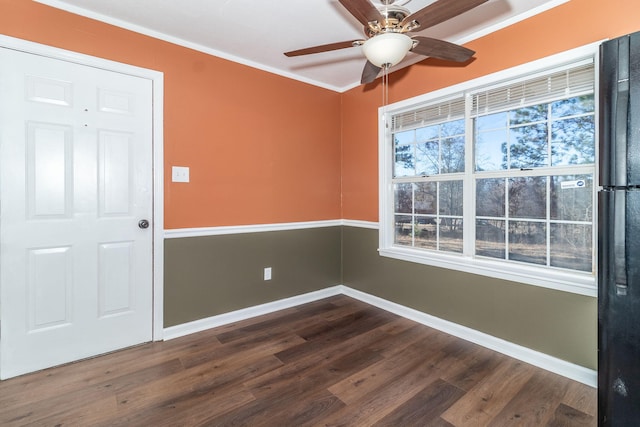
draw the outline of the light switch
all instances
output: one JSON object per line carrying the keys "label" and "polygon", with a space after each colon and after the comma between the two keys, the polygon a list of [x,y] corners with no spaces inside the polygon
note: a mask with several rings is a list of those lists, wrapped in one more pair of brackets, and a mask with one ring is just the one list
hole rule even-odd
{"label": "light switch", "polygon": [[189,167],[173,166],[172,169],[172,182],[183,182],[188,183],[189,181]]}

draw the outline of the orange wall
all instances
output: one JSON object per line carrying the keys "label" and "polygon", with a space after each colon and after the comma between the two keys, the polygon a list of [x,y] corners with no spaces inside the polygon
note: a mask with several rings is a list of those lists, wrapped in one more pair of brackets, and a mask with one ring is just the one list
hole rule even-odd
{"label": "orange wall", "polygon": [[[0,34],[6,35],[164,72],[165,86],[164,132],[165,174],[165,228],[200,227],[340,219],[340,94],[288,79],[51,8],[29,0],[0,0]],[[170,183],[171,165],[190,166],[191,184]]]}
{"label": "orange wall", "polygon": [[[572,0],[567,3],[470,43],[466,46],[476,51],[476,60],[465,67],[448,67],[437,61],[427,60],[390,75],[389,102],[395,102],[433,91],[577,47],[640,30],[640,2],[636,0]],[[342,118],[343,122],[343,208],[342,217],[346,219],[378,221],[378,169],[377,110],[381,104],[381,88],[379,79],[371,85],[361,86],[343,94]]]}

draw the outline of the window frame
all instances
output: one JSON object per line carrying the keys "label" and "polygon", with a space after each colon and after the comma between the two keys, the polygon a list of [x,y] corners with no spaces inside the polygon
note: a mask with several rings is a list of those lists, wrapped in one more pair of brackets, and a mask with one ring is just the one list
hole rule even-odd
{"label": "window frame", "polygon": [[[593,297],[597,297],[597,238],[597,192],[599,155],[598,150],[598,75],[599,43],[594,43],[531,62],[385,106],[380,107],[378,111],[379,158],[379,255],[416,263],[439,267]],[[393,146],[389,124],[392,117],[403,112],[418,109],[426,105],[454,99],[462,94],[467,100],[465,110],[465,172],[463,178],[463,206],[474,206],[476,172],[474,168],[474,152],[468,138],[473,138],[473,124],[470,97],[479,90],[512,82],[538,74],[553,71],[557,68],[590,59],[594,62],[595,144],[595,157],[593,181],[593,223],[592,227],[593,257],[593,272],[574,271],[481,257],[473,257],[475,238],[468,238],[475,231],[475,210],[467,207],[463,212],[464,233],[463,244],[463,254],[422,250],[412,247],[395,245],[393,173]],[[568,168],[554,168],[552,175],[558,175]],[[519,171],[511,171],[516,175],[520,175]],[[472,230],[466,230],[473,224]],[[501,171],[502,175],[509,172]]]}

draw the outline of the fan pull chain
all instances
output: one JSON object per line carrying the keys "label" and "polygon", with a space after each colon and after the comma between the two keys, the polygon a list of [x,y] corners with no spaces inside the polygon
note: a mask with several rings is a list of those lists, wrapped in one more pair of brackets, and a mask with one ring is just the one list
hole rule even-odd
{"label": "fan pull chain", "polygon": [[388,66],[383,66],[382,69],[382,118],[385,132],[389,129],[389,124],[387,121],[386,107],[387,107],[389,100],[389,77]]}
{"label": "fan pull chain", "polygon": [[382,105],[383,107],[387,105],[389,101],[389,73],[388,71],[389,67],[387,66],[383,66],[382,69]]}

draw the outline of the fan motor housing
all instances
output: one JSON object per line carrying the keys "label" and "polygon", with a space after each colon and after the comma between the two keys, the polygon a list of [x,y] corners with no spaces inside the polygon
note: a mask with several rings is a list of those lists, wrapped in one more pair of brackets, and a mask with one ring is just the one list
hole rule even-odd
{"label": "fan motor housing", "polygon": [[389,4],[383,7],[379,8],[379,12],[384,18],[384,22],[369,22],[367,26],[364,27],[364,33],[369,38],[381,33],[394,32],[402,32],[406,31],[400,24],[411,12],[407,9],[401,6]]}

